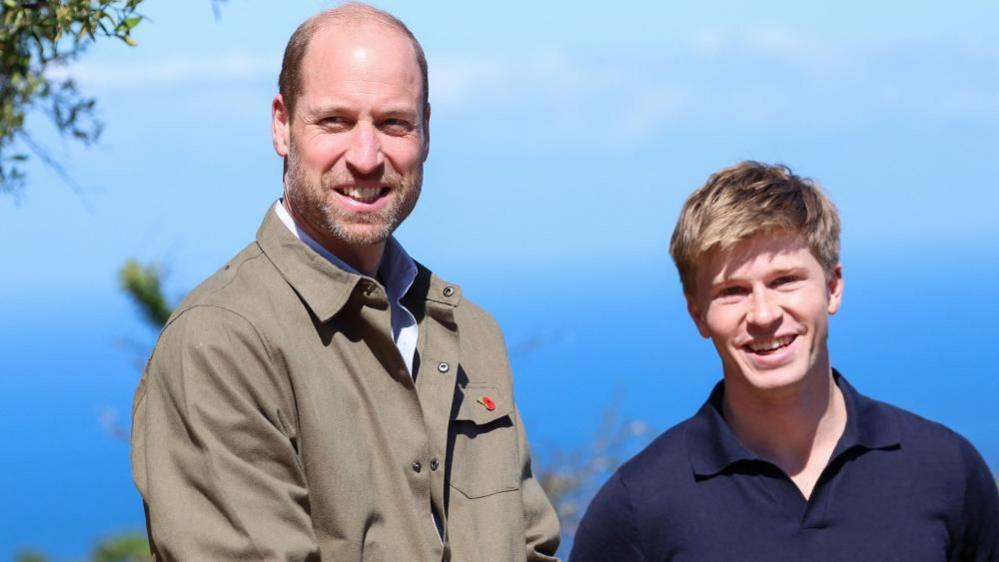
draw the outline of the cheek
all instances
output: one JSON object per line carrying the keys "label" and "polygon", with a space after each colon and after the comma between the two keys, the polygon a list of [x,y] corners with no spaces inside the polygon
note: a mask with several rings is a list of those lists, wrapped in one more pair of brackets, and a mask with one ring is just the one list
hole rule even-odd
{"label": "cheek", "polygon": [[738,313],[731,307],[713,306],[709,306],[705,314],[701,323],[703,327],[702,331],[706,337],[710,337],[718,343],[725,339],[738,329]]}
{"label": "cheek", "polygon": [[406,137],[402,138],[398,137],[390,137],[382,141],[382,150],[385,155],[399,171],[403,172],[415,169],[421,165],[423,161],[424,151],[424,145],[420,139]]}
{"label": "cheek", "polygon": [[307,168],[324,170],[332,166],[344,151],[344,144],[343,140],[333,135],[304,135],[292,145],[300,160]]}

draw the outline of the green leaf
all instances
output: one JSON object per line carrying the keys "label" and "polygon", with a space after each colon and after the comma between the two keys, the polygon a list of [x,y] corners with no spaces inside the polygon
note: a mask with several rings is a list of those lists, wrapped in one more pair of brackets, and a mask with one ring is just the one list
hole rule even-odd
{"label": "green leaf", "polygon": [[125,35],[127,36],[121,36],[121,38],[124,42],[130,46],[134,47],[138,45],[138,43],[133,39],[129,36]]}
{"label": "green leaf", "polygon": [[172,313],[172,309],[162,291],[161,287],[162,271],[155,264],[145,265],[131,258],[119,269],[119,279],[124,290],[132,299],[139,308],[149,325],[158,329],[163,327]]}
{"label": "green leaf", "polygon": [[16,0],[3,0],[4,5],[5,5],[10,8],[15,8],[17,5]]}
{"label": "green leaf", "polygon": [[124,20],[121,25],[127,30],[131,30],[142,20],[142,16],[134,16],[136,17],[131,17]]}

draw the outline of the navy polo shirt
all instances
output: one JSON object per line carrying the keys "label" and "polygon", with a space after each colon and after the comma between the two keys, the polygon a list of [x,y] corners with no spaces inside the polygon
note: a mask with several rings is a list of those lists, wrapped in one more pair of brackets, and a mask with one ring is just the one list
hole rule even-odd
{"label": "navy polo shirt", "polygon": [[838,372],[833,375],[844,396],[847,413],[846,428],[808,501],[780,468],[742,446],[722,416],[723,383],[718,384],[698,414],[665,432],[612,476],[591,503],[577,531],[570,562],[690,561],[703,562],[762,561],[908,561],[999,561],[999,495],[992,475],[980,455],[967,440],[941,425],[859,394]]}

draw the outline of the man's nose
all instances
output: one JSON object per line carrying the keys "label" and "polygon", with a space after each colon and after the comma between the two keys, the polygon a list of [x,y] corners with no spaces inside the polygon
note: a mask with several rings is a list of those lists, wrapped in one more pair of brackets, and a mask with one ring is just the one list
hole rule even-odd
{"label": "man's nose", "polygon": [[384,163],[384,158],[378,132],[374,125],[368,122],[362,121],[355,127],[351,144],[346,156],[346,163],[356,173],[363,175],[371,174],[379,170]]}
{"label": "man's nose", "polygon": [[754,290],[750,298],[749,305],[749,309],[747,313],[747,323],[759,326],[768,326],[780,319],[782,312],[781,308],[769,291],[764,288]]}

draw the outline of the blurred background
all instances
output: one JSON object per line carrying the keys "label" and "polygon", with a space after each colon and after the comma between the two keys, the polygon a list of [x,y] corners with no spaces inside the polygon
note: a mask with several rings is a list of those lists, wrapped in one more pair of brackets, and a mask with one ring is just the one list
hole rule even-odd
{"label": "blurred background", "polygon": [[[377,2],[406,22],[424,45],[430,64],[432,139],[422,200],[397,235],[411,253],[493,313],[505,330],[517,377],[517,394],[539,468],[555,482],[569,480],[563,507],[570,520],[613,465],[659,432],[695,413],[720,375],[717,357],[686,316],[678,279],[667,253],[668,238],[685,197],[717,169],[745,159],[784,163],[823,184],[842,212],[845,298],[831,329],[832,362],[861,391],[943,423],[972,440],[994,471],[999,469],[999,369],[996,365],[999,305],[999,232],[996,160],[999,134],[999,6],[995,2],[839,2],[822,7],[800,2],[508,2],[488,4],[424,1]],[[27,112],[23,137],[3,153],[24,152],[24,185],[0,194],[0,410],[7,421],[0,426],[0,561],[32,548],[57,560],[84,558],[101,538],[144,529],[140,498],[131,483],[126,444],[131,396],[157,332],[121,288],[118,272],[129,258],[156,267],[171,305],[251,240],[264,213],[280,194],[281,161],[271,149],[269,109],[285,42],[297,24],[329,2],[242,0],[145,0],[130,35],[137,45],[102,37],[73,64],[46,71],[53,80],[73,77],[106,129],[90,148],[61,133],[41,109]]]}

